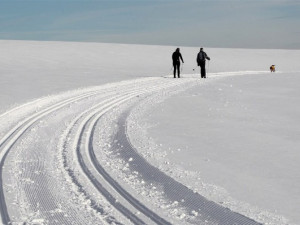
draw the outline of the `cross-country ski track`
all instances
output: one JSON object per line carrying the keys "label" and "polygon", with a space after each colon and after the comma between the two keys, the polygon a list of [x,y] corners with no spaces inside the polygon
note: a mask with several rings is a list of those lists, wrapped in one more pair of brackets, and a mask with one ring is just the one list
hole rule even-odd
{"label": "cross-country ski track", "polygon": [[[145,158],[140,155],[127,134],[127,119],[132,109],[148,98],[166,97],[196,85],[200,88],[203,83],[210,82],[210,79],[202,80],[193,75],[186,75],[181,79],[171,79],[171,77],[152,77],[136,79],[71,91],[51,96],[44,97],[17,107],[0,115],[0,196],[1,220],[3,225],[14,224],[156,224],[164,225],[171,224],[240,224],[247,225],[260,223],[207,199],[174,179],[149,163]],[[265,72],[245,72],[211,74],[212,78],[249,74],[256,74]],[[134,179],[134,183],[143,188],[137,191],[124,181],[124,176]],[[169,212],[177,208],[189,216],[176,218]],[[160,206],[147,199],[147,194],[140,193],[146,193],[150,196],[155,195],[166,207]],[[117,159],[123,167],[116,169],[110,165]],[[105,153],[101,152],[100,146],[105,146]],[[110,163],[109,157],[114,158]]]}

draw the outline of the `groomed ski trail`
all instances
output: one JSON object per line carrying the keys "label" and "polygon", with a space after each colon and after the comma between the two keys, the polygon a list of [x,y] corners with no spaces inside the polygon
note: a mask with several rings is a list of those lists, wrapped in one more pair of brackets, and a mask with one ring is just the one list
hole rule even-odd
{"label": "groomed ski trail", "polygon": [[[94,142],[95,130],[100,119],[105,115],[119,108],[123,111],[116,120],[120,129],[113,136],[126,150],[123,156],[127,160],[131,159],[138,160],[134,170],[138,172],[147,182],[154,178],[166,188],[163,197],[173,201],[184,196],[191,200],[179,205],[190,210],[203,209],[200,215],[185,223],[197,224],[201,221],[205,224],[231,224],[259,224],[254,221],[210,201],[195,193],[151,165],[139,155],[131,143],[126,133],[126,119],[133,106],[149,96],[160,92],[170,93],[184,90],[192,86],[200,84],[204,81],[188,75],[185,79],[144,78],[73,91],[43,98],[25,104],[0,115],[0,122],[4,125],[0,126],[0,208],[2,224],[28,224],[32,223],[51,224],[104,224],[176,224],[177,222],[160,209],[142,201],[126,187],[106,170],[98,159],[94,150]],[[118,147],[115,142],[109,144],[112,151],[117,151]],[[229,76],[244,74],[241,72],[227,75]]]}

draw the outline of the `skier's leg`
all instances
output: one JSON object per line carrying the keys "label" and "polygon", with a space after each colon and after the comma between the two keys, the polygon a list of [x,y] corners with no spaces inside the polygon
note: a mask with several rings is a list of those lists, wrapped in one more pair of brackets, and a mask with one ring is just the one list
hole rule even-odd
{"label": "skier's leg", "polygon": [[199,64],[200,68],[200,75],[202,79],[202,68],[201,64]]}
{"label": "skier's leg", "polygon": [[206,71],[205,64],[204,62],[203,71],[203,77],[206,78]]}
{"label": "skier's leg", "polygon": [[180,64],[177,64],[178,78],[180,78]]}
{"label": "skier's leg", "polygon": [[206,78],[205,66],[205,62],[201,62],[200,64],[201,72],[201,78]]}
{"label": "skier's leg", "polygon": [[173,72],[174,78],[176,78],[176,64],[173,64],[174,69]]}

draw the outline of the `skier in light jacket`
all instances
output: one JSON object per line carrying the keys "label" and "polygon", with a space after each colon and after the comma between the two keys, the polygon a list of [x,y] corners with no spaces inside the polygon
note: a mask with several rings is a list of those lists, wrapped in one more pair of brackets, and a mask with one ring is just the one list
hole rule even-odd
{"label": "skier in light jacket", "polygon": [[210,56],[209,58],[206,53],[203,50],[203,48],[200,48],[200,51],[197,56],[197,63],[199,67],[200,65],[201,71],[201,78],[206,78],[206,70],[205,66],[206,62],[206,58],[208,60],[210,60]]}

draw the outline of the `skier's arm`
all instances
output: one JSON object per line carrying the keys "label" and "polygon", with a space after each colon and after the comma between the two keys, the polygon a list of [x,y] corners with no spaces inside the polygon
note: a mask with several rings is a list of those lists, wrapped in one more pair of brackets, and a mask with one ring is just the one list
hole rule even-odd
{"label": "skier's arm", "polygon": [[182,62],[183,64],[184,62],[181,54],[179,55]]}
{"label": "skier's arm", "polygon": [[210,57],[207,56],[207,54],[205,54],[205,58],[209,60],[210,60]]}
{"label": "skier's arm", "polygon": [[210,57],[207,56],[206,59],[210,60]]}

